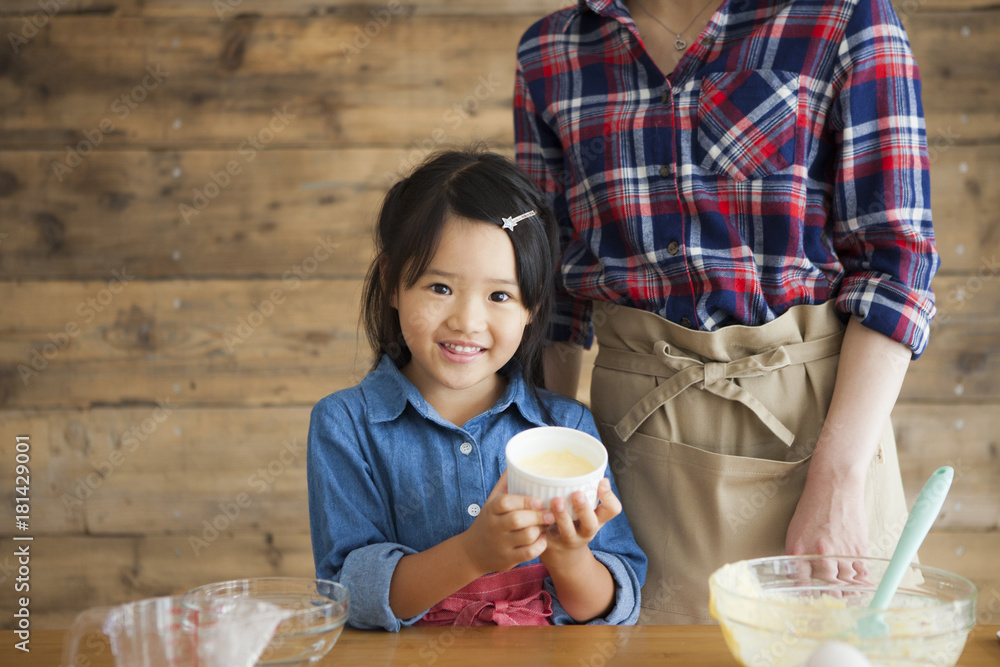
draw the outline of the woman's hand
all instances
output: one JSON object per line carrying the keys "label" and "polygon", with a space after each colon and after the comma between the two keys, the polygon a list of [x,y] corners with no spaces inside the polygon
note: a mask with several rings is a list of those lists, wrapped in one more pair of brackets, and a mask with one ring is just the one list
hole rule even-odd
{"label": "woman's hand", "polygon": [[[868,528],[864,502],[866,479],[882,433],[902,384],[911,354],[908,348],[871,329],[852,318],[848,323],[842,346],[831,404],[810,462],[804,489],[786,533],[786,553],[794,555],[807,554],[857,556],[866,556],[868,552]],[[842,559],[824,559],[822,578],[851,580],[865,575],[862,561]]]}
{"label": "woman's hand", "polygon": [[[865,557],[868,551],[868,527],[864,499],[865,481],[863,476],[859,479],[834,479],[830,476],[817,473],[812,475],[801,496],[786,534],[786,553],[790,555],[820,555]],[[863,563],[852,558],[842,559],[825,559],[815,562],[812,576],[827,581],[850,581],[868,576]]]}
{"label": "woman's hand", "polygon": [[463,547],[469,560],[480,574],[506,570],[538,557],[547,547],[546,527],[554,522],[555,518],[552,512],[542,510],[542,502],[536,498],[508,494],[507,477],[504,471],[472,525],[462,535]]}

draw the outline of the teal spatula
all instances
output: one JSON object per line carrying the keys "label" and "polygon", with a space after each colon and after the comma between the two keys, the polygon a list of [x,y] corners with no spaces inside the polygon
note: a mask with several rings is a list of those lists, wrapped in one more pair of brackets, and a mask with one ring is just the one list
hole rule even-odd
{"label": "teal spatula", "polygon": [[[873,611],[886,611],[906,571],[940,512],[953,480],[954,470],[947,465],[936,470],[927,481],[914,503],[889,563],[869,607]],[[864,637],[884,636],[889,634],[889,629],[880,614],[873,614],[861,619],[859,623],[859,634]]]}

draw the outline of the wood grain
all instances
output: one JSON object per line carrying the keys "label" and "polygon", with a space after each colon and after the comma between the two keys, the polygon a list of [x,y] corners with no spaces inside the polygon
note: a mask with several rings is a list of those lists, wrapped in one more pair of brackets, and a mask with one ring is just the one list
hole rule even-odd
{"label": "wood grain", "polygon": [[[313,565],[309,534],[288,529],[272,530],[238,528],[224,534],[198,555],[193,555],[187,535],[113,536],[83,536],[61,535],[45,536],[33,562],[33,578],[39,584],[32,598],[33,627],[37,629],[66,628],[77,613],[87,607],[116,604],[140,598],[181,593],[192,587],[217,581],[256,576],[313,576]],[[987,625],[1000,624],[1000,580],[995,569],[995,555],[1000,549],[1000,534],[995,531],[958,531],[935,529],[928,536],[919,553],[922,563],[954,572],[970,578],[978,587],[977,622]],[[0,611],[12,610],[9,595],[0,600]],[[0,629],[10,629],[7,619],[0,623]],[[0,566],[9,568],[11,562],[0,559]]]}
{"label": "wood grain", "polygon": [[[309,408],[172,408],[168,406],[72,410],[0,412],[0,458],[12,459],[12,433],[32,433],[34,478],[31,526],[41,546],[32,567],[39,591],[34,611],[47,627],[59,627],[75,613],[65,602],[104,604],[163,594],[216,580],[270,574],[309,575],[311,568],[303,448]],[[989,619],[1000,582],[995,571],[995,555],[1000,549],[997,449],[992,405],[931,408],[903,405],[894,412],[905,491],[910,502],[932,469],[945,464],[956,467],[956,481],[941,516],[921,552],[922,562],[967,575],[981,588],[980,614]],[[0,532],[9,534],[10,522]]]}
{"label": "wood grain", "polygon": [[[181,407],[168,398],[159,405],[82,410],[0,411],[0,432],[9,436],[0,446],[0,456],[13,460],[13,433],[31,433],[33,441],[32,464],[37,471],[32,491],[32,529],[44,534],[83,533],[94,535],[184,534],[197,538],[214,532],[276,526],[307,531],[305,453],[310,407],[234,408]],[[997,530],[1000,513],[1000,461],[995,430],[995,406],[923,406],[903,403],[893,413],[905,490],[910,503],[933,470],[947,464],[956,469],[956,480],[936,526],[948,530]],[[3,525],[0,534],[10,535],[14,524]],[[189,546],[192,553],[202,550],[194,544]]]}
{"label": "wood grain", "polygon": [[[287,0],[277,3],[266,0],[223,0],[218,6],[198,0],[58,0],[59,12],[44,12],[52,14],[95,13],[120,16],[152,16],[215,17],[223,20],[242,15],[315,17],[330,14],[358,12],[369,13],[373,10],[401,8],[401,14],[444,14],[473,15],[520,14],[541,16],[566,6],[566,0],[511,0],[486,4],[476,0],[398,0]],[[903,18],[922,12],[957,12],[993,8],[992,0],[892,0],[896,11]],[[40,8],[38,0],[6,0],[0,8],[0,15],[34,15]]]}
{"label": "wood grain", "polygon": [[944,529],[1000,530],[1000,449],[996,427],[996,405],[966,405],[951,407],[903,402],[897,405],[892,416],[908,505],[912,504],[927,478],[940,466],[949,465],[955,469],[955,479],[945,504],[935,526]]}
{"label": "wood grain", "polygon": [[[234,146],[227,150],[154,151],[122,150],[95,152],[59,182],[51,166],[64,158],[63,152],[18,150],[0,153],[0,183],[8,183],[7,196],[0,197],[0,270],[24,279],[106,279],[111,268],[129,267],[145,278],[281,277],[317,253],[330,253],[330,259],[317,263],[311,275],[329,277],[363,277],[371,257],[371,232],[384,191],[432,149],[359,149],[311,150],[277,149],[244,153]],[[961,136],[953,133],[932,148],[932,206],[943,275],[969,274],[996,277],[1000,249],[1000,191],[990,185],[1000,179],[1000,149],[994,146],[960,144]],[[509,156],[511,145],[497,147]]]}
{"label": "wood grain", "polygon": [[[622,664],[691,667],[737,665],[726,649],[720,630],[709,626],[643,626],[626,628],[602,626],[576,628],[554,627],[517,628],[408,628],[397,634],[346,629],[331,652],[317,664],[321,667],[339,664],[378,665],[437,665],[441,667],[462,667],[469,664],[507,664],[510,659],[523,666]],[[33,640],[33,653],[26,657],[14,654],[14,633],[1,634],[0,658],[22,660],[23,667],[49,667],[58,662],[64,633],[58,630],[42,630]],[[998,625],[974,627],[958,663],[958,667],[988,667],[996,664]],[[111,666],[110,653],[105,643],[95,643],[86,657],[93,667]]]}
{"label": "wood grain", "polygon": [[[408,16],[401,12],[365,34],[365,15],[354,20],[336,15],[308,19],[251,17],[231,21],[57,14],[15,54],[0,50],[0,101],[8,111],[0,120],[0,148],[79,146],[91,134],[101,149],[131,145],[168,149],[234,145],[264,132],[267,145],[289,147],[400,146],[452,136],[461,141],[509,137],[515,48],[532,18],[518,15]],[[968,139],[995,138],[1000,93],[994,85],[999,66],[993,46],[1000,37],[1000,17],[996,11],[918,12],[908,16],[907,26],[928,94],[923,99],[929,118],[938,112],[964,115],[968,120],[954,130]],[[277,109],[289,117],[271,137],[266,134]],[[0,18],[1,34],[19,31],[21,20]],[[477,35],[474,47],[467,36]]]}
{"label": "wood grain", "polygon": [[[181,17],[212,18],[226,21],[241,16],[289,16],[311,18],[332,14],[342,15],[358,14],[370,16],[372,11],[388,10],[406,15],[477,15],[520,14],[541,16],[566,5],[566,0],[508,0],[504,2],[484,3],[478,0],[360,0],[284,0],[277,2],[270,0],[219,0],[218,4],[201,0],[57,0],[60,6],[59,14],[92,13],[120,16]],[[6,0],[0,8],[0,15],[32,15],[39,11],[39,0]],[[976,0],[960,0],[973,7]]]}
{"label": "wood grain", "polygon": [[[247,405],[310,404],[329,391],[354,384],[368,364],[368,348],[357,343],[357,318],[360,281],[292,277],[286,280],[220,281],[121,281],[113,277],[107,283],[59,282],[0,283],[0,321],[6,322],[0,349],[0,407],[76,407],[156,400],[167,395],[180,404]],[[910,365],[900,400],[952,403],[1000,400],[1000,389],[995,380],[1000,370],[1000,315],[994,306],[1000,299],[1000,280],[942,277],[934,284],[941,294],[941,315],[924,358]]]}
{"label": "wood grain", "polygon": [[[90,132],[99,149],[132,145],[162,148],[235,147],[256,137],[260,145],[288,147],[404,146],[422,141],[439,143],[451,135],[464,142],[510,132],[514,53],[519,37],[529,25],[524,17],[406,17],[392,20],[371,37],[359,33],[365,23],[334,17],[315,19],[242,19],[230,22],[58,15],[17,56],[1,51],[0,101],[9,109],[0,120],[0,148],[80,146]],[[482,33],[484,42],[473,49],[466,35]],[[0,34],[16,29],[15,20],[2,19]]]}
{"label": "wood grain", "polygon": [[355,343],[360,282],[290,277],[286,280],[130,282],[121,288],[120,283],[0,283],[0,321],[5,322],[1,348],[0,405],[27,407],[147,403],[166,398],[181,405],[310,405],[331,391],[356,383],[369,363],[367,352]]}
{"label": "wood grain", "polygon": [[[514,48],[522,32],[539,17],[568,1],[409,0],[222,0],[224,8],[199,0],[59,0],[56,13],[38,0],[8,0],[0,6],[0,226],[0,461],[11,462],[14,433],[32,437],[33,628],[64,627],[85,607],[177,592],[210,581],[269,574],[312,574],[302,451],[310,407],[324,394],[357,383],[369,363],[356,326],[360,282],[370,258],[370,231],[381,195],[390,183],[434,149],[483,140],[510,155]],[[921,561],[968,575],[980,586],[979,622],[1000,624],[1000,593],[995,554],[1000,552],[1000,474],[994,416],[1000,403],[1000,283],[997,272],[1000,148],[1000,91],[997,87],[1000,11],[992,0],[897,0],[896,5],[921,68],[932,171],[932,203],[942,266],[934,285],[940,310],[925,357],[912,364],[894,416],[909,500],[933,468],[953,464],[958,476],[940,520],[921,551]],[[358,648],[369,659],[388,647],[447,662],[429,636],[417,633]],[[685,635],[651,649],[656,664],[704,658],[704,640]],[[10,582],[13,492],[5,485],[0,582]],[[504,635],[489,647],[516,645],[545,659],[559,649],[546,639],[540,650]],[[10,596],[0,596],[1,627],[10,627]],[[584,658],[594,658],[592,634],[573,648]]]}
{"label": "wood grain", "polygon": [[23,278],[108,280],[110,270],[125,267],[143,279],[222,277],[344,276],[363,277],[371,259],[371,230],[384,192],[394,180],[406,153],[400,150],[372,149],[334,151],[272,150],[242,154],[235,148],[222,151],[107,151],[93,154],[61,183],[53,177],[51,164],[63,158],[60,152],[9,151],[0,154],[0,181],[12,182],[13,196],[0,197],[0,229],[8,235],[0,246],[0,271]]}
{"label": "wood grain", "polygon": [[[33,629],[67,628],[79,611],[92,607],[113,605],[148,597],[180,594],[196,586],[233,579],[262,576],[313,577],[314,571],[309,533],[247,528],[241,531],[225,533],[197,556],[192,554],[187,535],[78,536],[58,535],[37,537],[33,544],[31,612]],[[14,600],[9,594],[0,599],[0,610],[7,617],[0,622],[1,629],[10,629]]]}

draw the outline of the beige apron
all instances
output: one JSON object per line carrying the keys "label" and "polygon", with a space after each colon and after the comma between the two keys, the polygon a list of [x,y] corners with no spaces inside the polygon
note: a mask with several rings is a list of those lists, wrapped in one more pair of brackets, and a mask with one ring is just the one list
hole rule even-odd
{"label": "beige apron", "polygon": [[[638,543],[650,559],[639,622],[649,624],[708,624],[708,576],[726,562],[784,553],[786,531],[803,488],[809,460],[830,404],[844,329],[832,301],[823,305],[797,306],[763,326],[729,326],[714,332],[693,331],[641,310],[596,301],[594,319],[599,348],[591,383],[591,406],[609,456],[623,504]],[[904,521],[906,509],[891,423],[887,424],[868,472],[865,494],[871,556],[888,557]]]}

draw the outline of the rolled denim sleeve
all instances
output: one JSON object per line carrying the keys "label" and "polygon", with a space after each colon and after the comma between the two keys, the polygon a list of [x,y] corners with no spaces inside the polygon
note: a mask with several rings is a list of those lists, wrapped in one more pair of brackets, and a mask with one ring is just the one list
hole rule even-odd
{"label": "rolled denim sleeve", "polygon": [[388,596],[392,577],[396,566],[403,556],[417,553],[413,549],[394,543],[380,543],[358,548],[349,553],[339,573],[339,582],[346,586],[350,595],[349,625],[361,629],[382,629],[394,631],[413,624],[423,616],[426,610],[409,619],[402,619],[395,616],[391,609]]}
{"label": "rolled denim sleeve", "polygon": [[[638,620],[640,609],[640,591],[642,583],[631,566],[628,560],[617,554],[613,554],[591,549],[595,559],[606,567],[612,576],[615,586],[614,606],[606,616],[593,619],[586,624],[590,625],[634,625]],[[546,589],[552,597],[553,613],[551,619],[554,625],[568,625],[578,623],[565,610],[559,602],[551,578],[547,578],[545,584]]]}
{"label": "rolled denim sleeve", "polygon": [[416,551],[392,541],[391,519],[386,510],[388,504],[380,492],[365,458],[361,440],[357,435],[363,425],[355,423],[345,406],[329,396],[313,409],[308,440],[307,473],[311,535],[317,578],[338,581],[347,587],[350,597],[349,626],[365,629],[382,628],[395,631],[418,620],[422,614],[410,619],[398,619],[391,611],[388,596],[392,576],[399,559]]}

